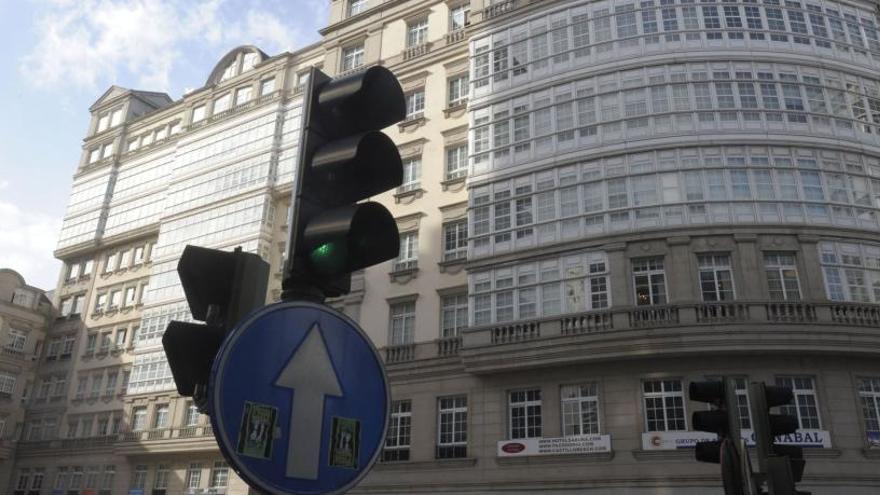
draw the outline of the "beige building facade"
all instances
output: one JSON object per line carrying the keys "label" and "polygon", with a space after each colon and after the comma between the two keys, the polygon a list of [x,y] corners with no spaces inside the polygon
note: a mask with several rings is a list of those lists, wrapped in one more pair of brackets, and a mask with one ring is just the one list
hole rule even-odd
{"label": "beige building facade", "polygon": [[269,302],[279,298],[305,72],[314,64],[333,77],[381,63],[396,72],[407,98],[407,119],[388,129],[404,160],[404,184],[378,197],[399,221],[401,256],[354,276],[352,293],[330,303],[359,321],[384,356],[393,391],[391,420],[381,461],[355,491],[365,493],[476,493],[721,494],[719,468],[693,461],[691,412],[705,406],[687,401],[687,383],[721,375],[790,386],[795,390],[800,431],[781,441],[807,446],[804,488],[819,494],[872,494],[880,487],[880,158],[880,44],[876,3],[865,1],[690,2],[681,0],[495,1],[334,0],[319,44],[271,57],[252,46],[237,47],[219,61],[203,87],[174,100],[163,94],[112,87],[95,103],[56,253],[66,263],[54,296],[59,312],[38,351],[35,391],[18,437],[10,494],[249,493],[218,453],[209,421],[176,393],[160,342],[168,321],[190,317],[174,269],[185,244],[258,253],[271,264]]}

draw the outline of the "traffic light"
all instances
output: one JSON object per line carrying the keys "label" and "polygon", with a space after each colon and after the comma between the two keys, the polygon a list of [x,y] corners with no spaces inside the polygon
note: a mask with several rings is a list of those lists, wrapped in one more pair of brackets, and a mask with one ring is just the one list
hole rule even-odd
{"label": "traffic light", "polygon": [[791,415],[769,413],[771,408],[794,403],[794,395],[790,388],[775,386],[768,386],[763,383],[751,383],[750,388],[752,403],[752,412],[756,449],[760,471],[765,474],[769,495],[809,495],[809,492],[796,490],[795,483],[801,481],[805,466],[802,447],[776,444],[774,442],[775,437],[794,433],[798,428],[798,419]]}
{"label": "traffic light", "polygon": [[268,281],[269,265],[256,254],[242,252],[240,247],[230,252],[187,245],[178,264],[177,271],[193,318],[206,323],[171,321],[163,336],[162,343],[179,393],[184,396],[193,396],[200,407],[213,361],[227,333],[249,312],[264,305]]}
{"label": "traffic light", "polygon": [[303,134],[297,174],[293,190],[287,259],[282,283],[284,299],[303,298],[320,300],[349,293],[351,272],[398,256],[400,239],[396,223],[390,212],[378,203],[361,201],[400,185],[403,179],[403,169],[400,155],[394,142],[379,130],[405,118],[405,97],[396,77],[387,68],[376,66],[344,78],[332,79],[313,67],[305,92],[303,112]]}
{"label": "traffic light", "polygon": [[700,442],[695,445],[695,459],[701,462],[717,463],[721,465],[723,487],[726,495],[744,495],[743,456],[741,449],[740,427],[735,386],[732,380],[691,382],[689,386],[689,399],[694,401],[711,403],[716,409],[694,412],[692,416],[694,430],[718,434],[718,440]]}

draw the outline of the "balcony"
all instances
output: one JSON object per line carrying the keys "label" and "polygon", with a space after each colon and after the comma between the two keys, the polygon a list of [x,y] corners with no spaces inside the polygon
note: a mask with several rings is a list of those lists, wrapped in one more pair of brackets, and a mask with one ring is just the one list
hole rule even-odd
{"label": "balcony", "polygon": [[[473,373],[491,373],[523,368],[653,356],[658,357],[764,352],[869,356],[880,357],[880,305],[818,302],[756,301],[739,301],[727,303],[688,303],[641,307],[623,307],[555,317],[483,326],[464,330],[461,345],[456,351],[466,371]],[[442,353],[447,348],[438,344],[436,357],[455,355]]]}
{"label": "balcony", "polygon": [[215,451],[217,447],[212,426],[208,425],[199,425],[171,428],[162,428],[121,433],[115,445],[115,452],[125,455],[130,455],[160,453],[170,453],[200,451]]}

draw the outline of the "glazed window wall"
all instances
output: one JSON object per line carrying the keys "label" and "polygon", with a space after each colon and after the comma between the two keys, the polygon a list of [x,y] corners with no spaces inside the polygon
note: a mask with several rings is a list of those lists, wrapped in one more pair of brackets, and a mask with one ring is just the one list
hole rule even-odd
{"label": "glazed window wall", "polygon": [[863,78],[848,73],[811,67],[776,64],[718,62],[720,63],[656,66],[580,79],[472,110],[471,138],[473,175],[480,175],[582,148],[598,147],[616,142],[667,135],[745,131],[792,133],[832,137],[880,145],[880,80]]}
{"label": "glazed window wall", "polygon": [[127,394],[134,394],[174,389],[175,385],[164,351],[160,351],[143,354],[136,356],[132,368],[127,390]]}
{"label": "glazed window wall", "polygon": [[153,190],[159,187],[166,187],[170,180],[170,174],[174,156],[171,152],[161,157],[150,157],[146,160],[130,161],[121,166],[113,189],[113,200],[118,200],[125,197],[135,196],[147,191]]}
{"label": "glazed window wall", "polygon": [[193,321],[187,303],[178,303],[144,310],[141,324],[133,339],[133,346],[137,349],[142,349],[159,346],[161,345],[161,339],[168,325],[172,320],[183,321]]}
{"label": "glazed window wall", "polygon": [[69,216],[74,214],[91,208],[100,207],[103,203],[106,197],[110,180],[110,173],[105,170],[79,177],[75,180],[69,197],[66,215]]}
{"label": "glazed window wall", "polygon": [[104,233],[107,237],[135,229],[158,222],[165,211],[166,195],[164,191],[163,191],[120,204],[115,204],[109,207]]}
{"label": "glazed window wall", "polygon": [[474,258],[579,239],[586,236],[674,226],[743,223],[834,225],[880,231],[880,160],[876,157],[819,149],[756,146],[752,147],[695,147],[615,156],[593,161],[547,169],[471,189],[469,218],[470,256]]}
{"label": "glazed window wall", "polygon": [[271,176],[271,156],[268,152],[257,156],[233,163],[222,168],[203,173],[193,177],[174,182],[171,186],[166,204],[167,215],[171,215],[226,199],[251,188],[268,186]]}
{"label": "glazed window wall", "polygon": [[302,99],[298,98],[286,107],[284,113],[283,127],[281,132],[280,147],[282,148],[278,156],[278,160],[276,178],[276,185],[282,185],[292,183],[293,179],[293,174],[298,156],[302,110]]}
{"label": "glazed window wall", "polygon": [[746,0],[741,3],[687,0],[634,1],[621,0],[583,3],[574,7],[540,15],[472,42],[471,48],[474,89],[477,97],[574,68],[594,65],[605,60],[681,50],[723,48],[804,52],[824,58],[836,58],[875,66],[880,65],[880,43],[878,39],[877,18],[866,6],[862,11],[836,2],[777,0]]}
{"label": "glazed window wall", "polygon": [[820,242],[819,251],[824,277],[827,296],[829,300],[880,304],[880,245],[837,242]]}
{"label": "glazed window wall", "polygon": [[73,217],[65,218],[59,235],[58,248],[62,248],[94,239],[98,233],[97,231],[99,224],[101,213],[99,209]]}
{"label": "glazed window wall", "polygon": [[484,271],[473,271],[469,277],[469,290],[471,318],[472,325],[482,325],[532,319],[607,308],[610,304],[609,273],[605,252],[592,252],[522,264],[515,267],[498,268]]}
{"label": "glazed window wall", "polygon": [[241,158],[247,155],[271,149],[276,132],[277,113],[273,113],[237,123],[232,127],[207,135],[203,138],[179,147],[175,159],[175,173],[191,174],[205,167],[213,167],[226,161]]}

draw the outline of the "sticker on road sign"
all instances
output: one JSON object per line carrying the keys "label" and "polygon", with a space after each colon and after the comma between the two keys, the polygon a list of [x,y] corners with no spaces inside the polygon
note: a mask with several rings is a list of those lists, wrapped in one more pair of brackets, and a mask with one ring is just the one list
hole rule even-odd
{"label": "sticker on road sign", "polygon": [[273,436],[275,431],[275,425],[277,414],[277,408],[262,404],[246,401],[238,439],[237,452],[246,456],[263,459],[271,458]]}
{"label": "sticker on road sign", "polygon": [[216,439],[225,458],[240,477],[259,491],[279,495],[338,495],[353,487],[364,477],[380,455],[388,425],[390,409],[390,390],[381,357],[366,334],[347,316],[324,306],[305,302],[284,302],[269,305],[250,315],[229,333],[217,354],[209,381],[208,407]]}
{"label": "sticker on road sign", "polygon": [[360,422],[353,419],[334,417],[332,429],[330,457],[329,464],[332,466],[353,469],[357,469],[357,460],[359,451],[360,433]]}

